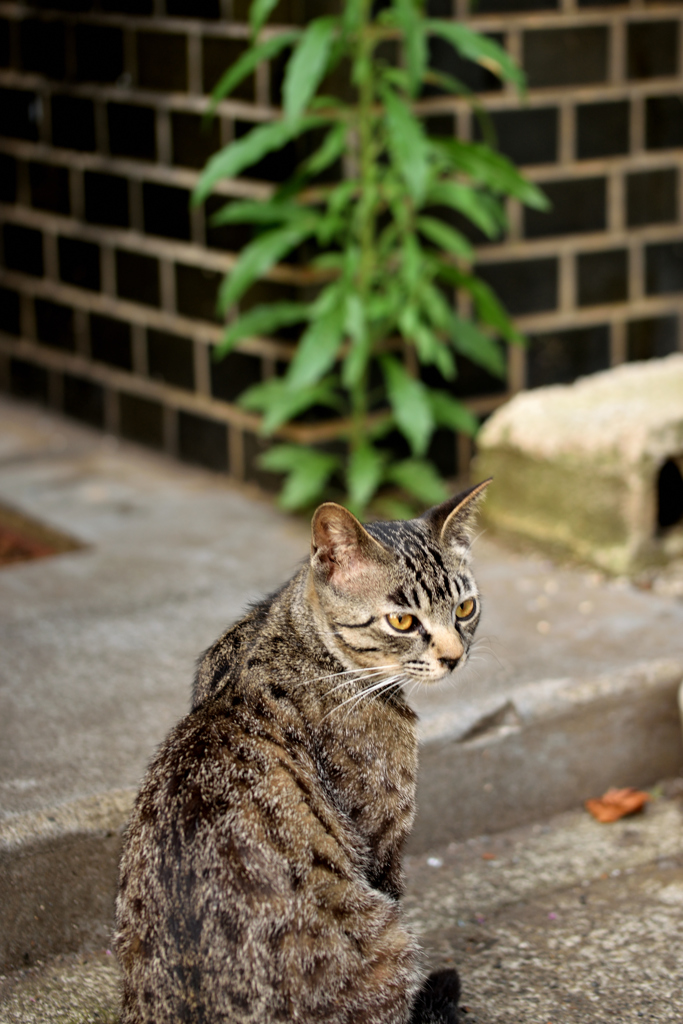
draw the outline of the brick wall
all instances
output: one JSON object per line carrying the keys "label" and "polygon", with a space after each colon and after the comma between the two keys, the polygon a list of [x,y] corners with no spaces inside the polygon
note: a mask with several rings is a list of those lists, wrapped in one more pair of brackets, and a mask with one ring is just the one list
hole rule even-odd
{"label": "brick wall", "polygon": [[[245,239],[241,227],[210,229],[203,210],[188,211],[189,193],[208,154],[252,125],[272,117],[282,66],[263,66],[223,104],[208,133],[200,129],[207,95],[223,69],[245,49],[247,0],[43,0],[34,3],[0,2],[0,198],[2,217],[0,299],[0,386],[123,436],[265,486],[271,483],[254,462],[261,445],[253,419],[233,403],[243,386],[274,374],[292,351],[287,339],[252,338],[220,364],[210,358],[221,331],[214,312],[216,285]],[[573,378],[626,360],[656,357],[683,347],[683,228],[680,217],[683,146],[683,88],[680,77],[683,4],[566,2],[559,0],[480,0],[475,15],[459,0],[431,0],[433,14],[458,16],[503,42],[526,68],[530,85],[526,106],[484,69],[462,63],[440,42],[431,51],[433,65],[463,76],[491,115],[501,148],[546,190],[554,205],[550,215],[524,210],[510,201],[508,236],[493,244],[476,237],[480,273],[495,287],[531,345],[510,352],[508,380],[500,383],[464,360],[453,390],[483,416],[517,389]],[[420,106],[433,131],[473,138],[480,129],[469,108],[450,97],[432,94]],[[292,147],[252,169],[251,178],[222,186],[223,195],[261,195],[291,170],[300,155]],[[248,295],[247,302],[294,295],[307,281],[305,268],[280,268]],[[431,451],[447,474],[465,466],[469,442],[440,434]],[[331,5],[323,0],[284,0],[279,9],[281,21],[301,22]],[[318,437],[315,424],[293,426],[291,436]]]}

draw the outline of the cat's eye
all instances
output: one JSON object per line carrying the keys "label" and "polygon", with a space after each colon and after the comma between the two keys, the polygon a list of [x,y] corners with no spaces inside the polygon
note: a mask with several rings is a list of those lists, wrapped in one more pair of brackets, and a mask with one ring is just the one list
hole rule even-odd
{"label": "cat's eye", "polygon": [[412,628],[415,622],[413,615],[403,613],[399,614],[392,613],[387,615],[387,620],[392,627],[398,631],[405,632]]}
{"label": "cat's eye", "polygon": [[461,620],[469,619],[473,615],[476,605],[474,599],[469,598],[456,607],[455,613],[456,619]]}

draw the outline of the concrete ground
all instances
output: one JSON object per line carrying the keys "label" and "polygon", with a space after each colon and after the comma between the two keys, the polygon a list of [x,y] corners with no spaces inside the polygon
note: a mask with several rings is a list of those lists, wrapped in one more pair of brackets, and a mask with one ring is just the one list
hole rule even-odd
{"label": "concrete ground", "polygon": [[[407,861],[408,891],[404,909],[411,927],[419,934],[431,967],[457,965],[463,985],[461,1020],[467,1024],[663,1024],[683,1021],[683,821],[681,798],[683,779],[663,786],[643,814],[602,826],[579,809],[534,824],[441,847]],[[117,1019],[119,971],[110,950],[102,947],[85,953],[58,956],[0,978],[0,1024],[115,1024]]]}
{"label": "concrete ground", "polygon": [[[422,745],[418,819],[410,847],[408,912],[437,960],[453,957],[462,965],[469,1019],[481,1022],[683,1020],[683,1006],[667,1017],[677,944],[674,927],[682,848],[677,800],[662,799],[625,825],[599,826],[575,808],[610,785],[648,785],[679,773],[683,758],[676,694],[683,675],[683,574],[679,565],[632,583],[508,550],[484,536],[475,544],[475,567],[485,607],[472,665],[445,685],[417,695]],[[82,547],[54,557],[0,568],[0,967],[10,971],[0,986],[0,1020],[113,1021],[117,972],[107,949],[121,829],[148,758],[171,725],[187,710],[195,658],[250,601],[278,585],[293,572],[309,548],[307,523],[278,513],[267,500],[216,476],[100,435],[38,410],[2,398],[0,405],[0,502],[72,536]]]}

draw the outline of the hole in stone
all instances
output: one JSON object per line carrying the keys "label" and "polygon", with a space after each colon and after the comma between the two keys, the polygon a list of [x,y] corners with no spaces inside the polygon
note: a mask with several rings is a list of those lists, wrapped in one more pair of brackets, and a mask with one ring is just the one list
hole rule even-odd
{"label": "hole in stone", "polygon": [[0,505],[0,567],[50,556],[73,550],[81,549],[85,546],[74,539],[39,522],[8,506]]}
{"label": "hole in stone", "polygon": [[661,531],[683,522],[683,477],[681,473],[681,467],[683,467],[683,457],[676,459],[672,458],[668,459],[661,468],[658,479],[658,525]]}

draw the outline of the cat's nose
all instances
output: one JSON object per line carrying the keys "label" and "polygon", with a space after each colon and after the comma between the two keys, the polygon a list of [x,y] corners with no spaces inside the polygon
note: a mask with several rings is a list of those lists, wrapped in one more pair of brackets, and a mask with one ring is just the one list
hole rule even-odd
{"label": "cat's nose", "polygon": [[460,659],[456,658],[440,657],[439,662],[447,668],[449,672],[453,671],[457,665]]}

